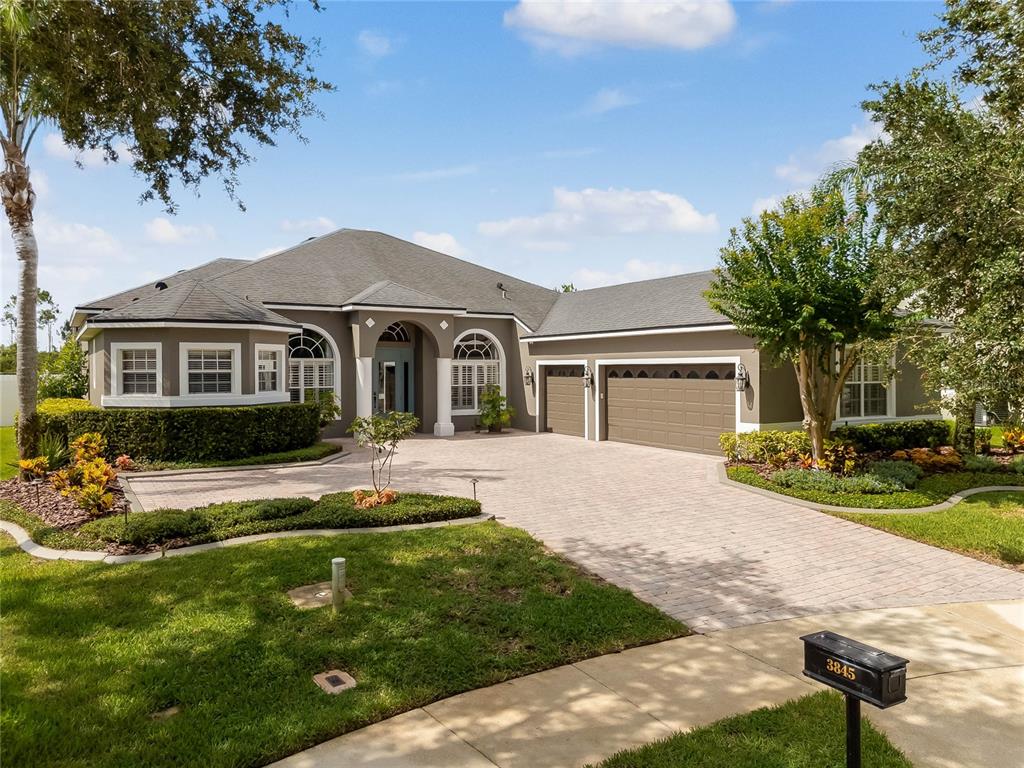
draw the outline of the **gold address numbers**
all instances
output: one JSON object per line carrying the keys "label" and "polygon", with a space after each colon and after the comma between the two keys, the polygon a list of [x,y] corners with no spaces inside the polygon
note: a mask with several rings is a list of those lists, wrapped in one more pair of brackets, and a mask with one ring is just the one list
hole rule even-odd
{"label": "gold address numbers", "polygon": [[845,678],[852,681],[856,680],[856,673],[855,668],[834,659],[828,658],[826,661],[826,671]]}

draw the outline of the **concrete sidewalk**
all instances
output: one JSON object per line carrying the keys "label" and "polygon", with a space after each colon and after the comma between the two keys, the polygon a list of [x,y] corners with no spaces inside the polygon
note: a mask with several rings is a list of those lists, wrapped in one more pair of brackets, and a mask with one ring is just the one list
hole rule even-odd
{"label": "concrete sidewalk", "polygon": [[697,635],[592,659],[452,697],[332,740],[276,763],[277,768],[465,768],[579,766],[603,759],[613,753],[726,717],[810,693],[818,688],[801,675],[802,653],[799,635],[828,628],[909,658],[908,702],[883,712],[865,705],[866,713],[919,768],[1014,768],[1024,761],[1024,601],[925,606],[814,616]]}

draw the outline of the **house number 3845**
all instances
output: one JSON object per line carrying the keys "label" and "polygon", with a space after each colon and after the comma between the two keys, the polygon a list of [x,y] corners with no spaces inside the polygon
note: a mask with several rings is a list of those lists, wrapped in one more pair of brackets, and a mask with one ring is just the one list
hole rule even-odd
{"label": "house number 3845", "polygon": [[845,678],[852,681],[856,679],[856,672],[854,668],[850,666],[833,659],[826,659],[826,670],[834,674]]}

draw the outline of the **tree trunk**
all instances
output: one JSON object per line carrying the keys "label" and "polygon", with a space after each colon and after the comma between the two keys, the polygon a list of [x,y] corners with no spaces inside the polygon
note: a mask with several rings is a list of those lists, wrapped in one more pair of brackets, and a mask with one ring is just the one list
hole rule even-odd
{"label": "tree trunk", "polygon": [[29,179],[29,171],[20,147],[8,140],[3,139],[5,166],[0,178],[0,194],[10,226],[16,254],[19,264],[19,277],[17,307],[17,373],[18,407],[17,438],[19,458],[30,458],[36,456],[38,419],[36,414],[38,363],[36,304],[38,287],[37,282],[38,251],[34,231],[32,211],[36,198]]}
{"label": "tree trunk", "polygon": [[975,408],[977,404],[973,401],[963,403],[958,395],[956,401],[954,436],[954,448],[962,455],[974,455],[976,451],[975,446]]}

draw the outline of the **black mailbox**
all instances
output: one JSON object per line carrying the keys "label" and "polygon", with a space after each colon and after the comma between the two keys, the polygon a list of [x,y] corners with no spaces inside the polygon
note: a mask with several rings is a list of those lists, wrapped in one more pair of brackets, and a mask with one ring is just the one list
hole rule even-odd
{"label": "black mailbox", "polygon": [[886,708],[905,701],[907,659],[886,652],[829,631],[820,631],[799,638],[804,642],[804,674],[809,677],[849,695],[880,708]]}

